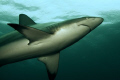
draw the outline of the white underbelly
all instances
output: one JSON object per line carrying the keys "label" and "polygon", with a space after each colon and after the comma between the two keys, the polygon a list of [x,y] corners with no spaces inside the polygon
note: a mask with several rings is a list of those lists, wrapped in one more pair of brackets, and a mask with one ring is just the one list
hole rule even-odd
{"label": "white underbelly", "polygon": [[34,58],[46,55],[51,54],[55,52],[57,51],[55,50],[57,50],[55,45],[57,44],[52,43],[55,41],[42,40],[44,41],[39,42],[39,44],[33,44],[35,43],[28,45],[29,41],[30,40],[24,39],[20,39],[20,40],[12,42],[1,47],[0,48],[0,61],[3,60],[6,64],[8,63],[15,62],[28,59],[33,58]]}

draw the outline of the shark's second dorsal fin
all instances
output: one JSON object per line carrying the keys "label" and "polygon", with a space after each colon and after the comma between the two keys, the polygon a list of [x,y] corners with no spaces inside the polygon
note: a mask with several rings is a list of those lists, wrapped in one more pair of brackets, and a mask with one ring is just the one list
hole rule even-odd
{"label": "shark's second dorsal fin", "polygon": [[19,17],[19,24],[23,26],[27,26],[36,24],[33,20],[26,15],[24,14],[20,14]]}
{"label": "shark's second dorsal fin", "polygon": [[58,71],[59,61],[59,55],[61,54],[57,53],[56,54],[50,55],[43,57],[39,57],[38,60],[43,62],[46,66],[48,74],[49,80],[54,80],[54,78],[55,78]]}
{"label": "shark's second dorsal fin", "polygon": [[29,44],[31,43],[39,40],[47,37],[51,35],[52,34],[47,33],[37,29],[31,27],[23,26],[16,24],[9,23],[8,25],[9,25],[22,34],[30,41]]}

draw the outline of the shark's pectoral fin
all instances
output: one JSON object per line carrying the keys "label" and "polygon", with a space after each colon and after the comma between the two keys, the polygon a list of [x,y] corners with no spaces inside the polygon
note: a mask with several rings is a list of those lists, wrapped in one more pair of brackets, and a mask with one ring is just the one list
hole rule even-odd
{"label": "shark's pectoral fin", "polygon": [[58,53],[56,54],[55,54],[43,57],[39,57],[38,60],[43,62],[46,66],[48,74],[49,80],[54,80],[54,79],[56,76],[58,70],[59,60],[59,53]]}
{"label": "shark's pectoral fin", "polygon": [[30,41],[29,44],[33,42],[37,41],[41,39],[43,39],[50,36],[51,34],[45,32],[31,27],[23,26],[16,24],[9,23],[8,25],[9,25],[15,29],[22,34]]}
{"label": "shark's pectoral fin", "polygon": [[33,20],[26,15],[24,14],[20,14],[19,17],[19,24],[23,26],[33,25],[36,24]]}

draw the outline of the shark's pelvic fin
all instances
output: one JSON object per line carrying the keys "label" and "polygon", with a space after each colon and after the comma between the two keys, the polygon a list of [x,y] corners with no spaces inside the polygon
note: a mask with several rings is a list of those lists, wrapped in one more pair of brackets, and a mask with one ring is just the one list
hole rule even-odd
{"label": "shark's pelvic fin", "polygon": [[8,25],[12,27],[19,32],[25,36],[30,42],[29,44],[33,42],[37,41],[41,39],[43,39],[50,36],[51,34],[45,32],[37,29],[25,26],[23,26],[16,24],[9,23]]}
{"label": "shark's pelvic fin", "polygon": [[36,24],[33,20],[26,15],[24,14],[20,14],[19,17],[19,24],[23,26],[33,25]]}
{"label": "shark's pelvic fin", "polygon": [[57,53],[55,54],[43,57],[39,57],[38,60],[43,62],[46,66],[48,74],[49,80],[54,80],[54,79],[56,76],[58,70],[59,62],[59,53]]}

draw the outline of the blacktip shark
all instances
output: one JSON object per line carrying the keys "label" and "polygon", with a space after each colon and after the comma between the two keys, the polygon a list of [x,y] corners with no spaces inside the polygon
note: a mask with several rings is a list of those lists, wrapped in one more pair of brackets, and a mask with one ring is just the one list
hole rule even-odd
{"label": "blacktip shark", "polygon": [[[76,42],[82,38],[98,26],[103,22],[103,18],[99,17],[85,17],[74,19],[69,20],[65,21],[55,24],[44,27],[40,26],[40,24],[36,24],[33,20],[26,15],[24,14],[20,14],[19,17],[19,24],[8,23],[8,25],[15,29],[16,31],[13,32],[8,34],[1,37],[0,38],[0,66],[24,60],[34,58],[38,58],[39,61],[43,62],[46,66],[48,74],[49,80],[54,80],[58,70],[59,59],[60,51],[71,45]],[[35,29],[38,28],[40,29]]]}

